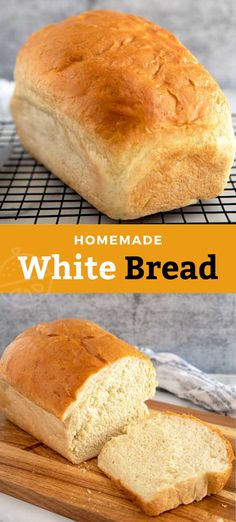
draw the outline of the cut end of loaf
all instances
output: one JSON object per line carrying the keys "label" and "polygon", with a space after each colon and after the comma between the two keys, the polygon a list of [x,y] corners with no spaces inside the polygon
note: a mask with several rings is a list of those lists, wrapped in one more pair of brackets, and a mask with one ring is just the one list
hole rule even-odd
{"label": "cut end of loaf", "polygon": [[126,357],[102,370],[86,382],[79,394],[76,402],[71,409],[70,413],[66,420],[69,427],[69,450],[72,456],[72,461],[78,463],[97,456],[106,442],[111,438],[121,433],[126,425],[132,422],[142,419],[148,415],[148,409],[144,402],[155,394],[156,380],[155,370],[149,362],[135,357]]}
{"label": "cut end of loaf", "polygon": [[222,434],[203,422],[189,416],[163,412],[152,416],[138,423],[128,426],[127,433],[112,439],[105,445],[98,458],[98,466],[105,473],[147,514],[153,516],[177,507],[181,504],[186,504],[200,500],[209,494],[218,492],[224,487],[232,471],[233,452],[230,444]]}

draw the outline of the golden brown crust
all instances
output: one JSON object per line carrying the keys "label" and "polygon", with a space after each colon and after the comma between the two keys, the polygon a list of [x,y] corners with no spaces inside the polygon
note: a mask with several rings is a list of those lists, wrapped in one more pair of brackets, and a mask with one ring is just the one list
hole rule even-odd
{"label": "golden brown crust", "polygon": [[[217,428],[191,415],[185,414],[179,414],[169,411],[163,411],[159,414],[181,417],[192,420],[207,427],[211,431],[217,433],[221,438],[226,446],[228,457],[228,468],[223,472],[207,473],[201,476],[192,478],[181,482],[177,486],[169,488],[160,492],[153,500],[146,502],[139,496],[125,486],[122,481],[108,474],[106,470],[99,466],[116,485],[120,489],[125,492],[127,496],[149,516],[156,516],[164,512],[175,508],[182,504],[189,504],[195,501],[199,501],[208,495],[217,493],[223,489],[229,478],[232,472],[232,464],[235,457],[231,444],[221,431]],[[151,416],[155,417],[159,413],[153,413]],[[127,426],[127,431],[129,430],[129,426]]]}
{"label": "golden brown crust", "polygon": [[210,126],[216,124],[227,106],[226,99],[216,83],[209,74],[197,61],[189,51],[168,31],[140,17],[111,11],[90,11],[44,28],[31,36],[21,50],[18,56],[15,74],[16,81],[24,82],[26,91],[39,92],[47,105],[52,104],[53,110],[61,112],[78,121],[91,132],[113,143],[124,143],[128,137],[136,142],[142,134],[146,135],[161,126],[203,125]]}
{"label": "golden brown crust", "polygon": [[130,345],[114,336],[94,323],[78,319],[64,319],[38,325],[23,332],[8,346],[3,354],[0,365],[0,370],[3,377],[14,389],[37,405],[60,418],[62,418],[69,407],[76,399],[78,392],[87,379],[106,366],[120,359],[131,356],[145,359],[151,363],[147,357]]}

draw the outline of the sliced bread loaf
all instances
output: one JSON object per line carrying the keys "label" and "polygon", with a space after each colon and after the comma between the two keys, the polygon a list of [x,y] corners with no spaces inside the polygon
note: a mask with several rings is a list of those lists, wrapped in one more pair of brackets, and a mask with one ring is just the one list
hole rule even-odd
{"label": "sliced bread loaf", "polygon": [[94,323],[78,319],[67,319],[37,325],[23,332],[7,347],[0,361],[0,409],[8,419],[71,461],[77,464],[98,455],[106,441],[123,431],[124,426],[149,414],[145,401],[154,395],[156,384],[156,371],[150,360],[132,346],[117,338]]}
{"label": "sliced bread loaf", "polygon": [[132,500],[139,505],[146,514],[154,516],[183,504],[188,504],[194,501],[199,501],[208,494],[219,492],[227,482],[232,470],[233,453],[231,445],[223,435],[209,425],[191,416],[175,414],[167,412],[160,412],[144,420],[128,426],[125,434],[113,438],[105,444],[98,458],[98,465]]}

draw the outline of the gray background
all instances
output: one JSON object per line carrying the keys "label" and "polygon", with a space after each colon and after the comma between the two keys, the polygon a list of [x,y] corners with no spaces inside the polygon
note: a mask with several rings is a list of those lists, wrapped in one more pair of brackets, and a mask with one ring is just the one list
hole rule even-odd
{"label": "gray background", "polygon": [[0,77],[12,78],[12,73],[17,51],[29,34],[46,24],[55,22],[67,16],[78,13],[84,10],[102,8],[114,9],[129,12],[147,17],[175,33],[185,45],[187,45],[198,58],[211,72],[223,88],[233,88],[236,84],[235,52],[236,48],[236,0],[89,0],[0,0]]}
{"label": "gray background", "polygon": [[80,317],[93,320],[130,343],[151,348],[157,351],[171,351],[180,355],[207,372],[218,373],[235,373],[235,324],[235,295],[231,294],[87,294],[80,295],[60,294],[10,295],[0,294],[0,352],[19,333],[26,328],[40,322],[65,317]]}

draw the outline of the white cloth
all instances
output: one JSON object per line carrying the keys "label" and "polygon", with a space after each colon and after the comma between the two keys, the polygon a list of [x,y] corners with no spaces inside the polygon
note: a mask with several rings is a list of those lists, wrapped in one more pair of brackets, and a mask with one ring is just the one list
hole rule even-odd
{"label": "white cloth", "polygon": [[14,82],[10,82],[4,79],[0,79],[0,120],[3,121],[11,121],[12,119],[9,109],[9,103],[14,87]]}
{"label": "white cloth", "polygon": [[210,377],[205,373],[193,366],[177,355],[170,353],[156,353],[149,349],[141,349],[141,351],[147,355],[152,361],[156,369],[158,384],[159,387],[172,393],[182,399],[188,400],[197,405],[219,413],[230,413],[236,409],[236,386],[226,385]]}

